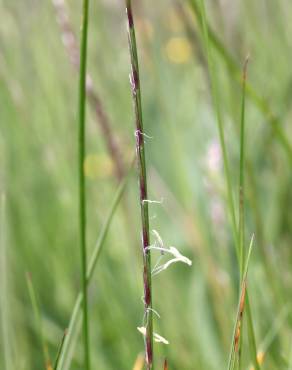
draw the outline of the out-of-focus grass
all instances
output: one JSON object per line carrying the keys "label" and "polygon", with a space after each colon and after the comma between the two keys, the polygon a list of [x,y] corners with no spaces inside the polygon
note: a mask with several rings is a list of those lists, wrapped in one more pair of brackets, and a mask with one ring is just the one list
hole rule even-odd
{"label": "out-of-focus grass", "polygon": [[[155,330],[169,340],[169,346],[155,345],[156,359],[159,369],[167,355],[170,369],[226,369],[238,301],[238,274],[227,208],[225,187],[216,124],[211,103],[207,66],[202,60],[202,39],[196,19],[189,13],[198,41],[193,45],[172,1],[136,2],[135,10],[143,94],[143,109],[146,134],[154,138],[146,140],[150,198],[164,201],[162,205],[150,204],[151,228],[158,230],[166,244],[176,246],[194,261],[191,269],[176,265],[153,279],[154,308],[161,314],[161,320],[155,320]],[[80,287],[77,208],[77,91],[78,77],[69,62],[50,1],[17,0],[1,0],[0,46],[0,136],[0,193],[6,196],[4,238],[1,238],[0,255],[5,256],[5,289],[1,285],[1,312],[8,312],[9,321],[0,338],[0,368],[39,370],[42,366],[42,346],[25,282],[25,273],[30,271],[38,297],[44,335],[53,361]],[[247,96],[245,151],[247,164],[252,168],[253,178],[246,173],[246,241],[255,232],[255,242],[249,268],[248,287],[257,343],[261,349],[267,335],[287,310],[281,324],[275,329],[263,363],[263,369],[287,369],[290,357],[291,337],[290,293],[292,286],[291,263],[291,163],[267,120]],[[139,215],[136,177],[127,186],[128,216],[132,232],[126,227],[125,212],[122,205],[115,214],[89,293],[92,367],[102,369],[131,369],[143,347],[143,338],[136,328],[142,321],[142,264],[139,240]],[[240,66],[250,52],[249,81],[277,117],[287,140],[291,144],[291,59],[292,5],[289,0],[273,1],[232,0],[223,2],[206,1],[210,22],[217,35]],[[127,39],[123,2],[92,2],[90,11],[89,68],[95,86],[112,121],[126,160],[130,162],[134,146],[133,119],[128,77],[129,71]],[[111,161],[93,113],[89,111],[87,123],[87,160],[88,236],[89,253],[92,251],[115,193],[116,185]],[[239,164],[241,87],[235,82],[219,54],[214,51],[234,199],[237,205]],[[70,18],[78,35],[81,9],[78,2],[67,2]],[[245,330],[243,342],[243,368],[248,368],[251,358]],[[82,369],[82,346],[78,344],[71,370]]]}

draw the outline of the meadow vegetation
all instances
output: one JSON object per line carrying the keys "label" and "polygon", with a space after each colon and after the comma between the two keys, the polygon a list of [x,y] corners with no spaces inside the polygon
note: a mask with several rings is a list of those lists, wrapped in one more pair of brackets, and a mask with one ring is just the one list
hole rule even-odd
{"label": "meadow vegetation", "polygon": [[86,43],[86,19],[81,1],[49,0],[0,0],[0,369],[9,370],[169,369],[178,370],[258,369],[269,370],[292,370],[292,310],[290,298],[292,289],[292,219],[291,215],[292,161],[292,79],[290,63],[292,55],[292,3],[288,0],[241,0],[83,1],[88,7],[88,39]]}

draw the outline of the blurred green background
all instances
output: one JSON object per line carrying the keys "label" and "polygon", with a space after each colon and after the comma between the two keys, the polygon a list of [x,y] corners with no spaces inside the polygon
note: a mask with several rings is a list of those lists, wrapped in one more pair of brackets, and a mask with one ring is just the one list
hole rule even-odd
{"label": "blurred green background", "polygon": [[[0,285],[1,307],[0,369],[37,370],[45,368],[39,331],[28,292],[26,274],[30,273],[39,304],[43,332],[53,362],[80,287],[80,254],[78,240],[77,104],[78,75],[67,54],[74,49],[70,31],[65,26],[69,23],[79,39],[81,1],[0,0],[0,180],[1,204]],[[192,267],[177,263],[153,279],[154,307],[162,318],[155,318],[155,331],[169,340],[169,345],[155,344],[157,369],[162,369],[163,358],[168,357],[170,369],[188,370],[203,369],[226,369],[238,299],[238,272],[226,200],[226,190],[216,123],[210,92],[209,78],[198,20],[186,1],[133,1],[139,52],[145,132],[152,138],[146,138],[147,161],[150,200],[163,200],[162,204],[150,204],[151,228],[158,231],[166,245],[174,245],[194,262]],[[240,70],[246,55],[251,54],[248,78],[259,98],[248,96],[246,111],[246,240],[255,232],[255,245],[249,269],[249,293],[258,347],[263,369],[289,369],[292,340],[291,292],[292,286],[291,216],[292,110],[291,40],[292,28],[292,3],[288,0],[209,0],[206,5],[209,22]],[[93,369],[141,369],[138,355],[143,352],[143,338],[136,328],[143,324],[142,267],[137,177],[133,172],[126,189],[125,195],[115,215],[90,288],[90,328]],[[135,140],[129,75],[130,71],[124,1],[91,1],[90,13],[88,70],[95,90],[117,141],[125,168],[129,167],[134,151]],[[84,168],[87,178],[88,250],[92,251],[117,188],[114,164],[93,106],[89,103],[87,118],[87,155]],[[238,204],[239,140],[241,89],[233,70],[214,48],[215,68],[219,80],[220,100],[232,177],[234,199]],[[82,369],[82,344],[79,337],[70,370]],[[243,367],[248,369],[251,361],[250,350],[244,332]],[[279,126],[285,138],[279,139]]]}

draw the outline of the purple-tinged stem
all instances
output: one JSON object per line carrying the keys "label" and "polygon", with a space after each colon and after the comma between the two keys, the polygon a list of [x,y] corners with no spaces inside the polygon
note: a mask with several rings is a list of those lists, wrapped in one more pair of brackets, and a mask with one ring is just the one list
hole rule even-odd
{"label": "purple-tinged stem", "polygon": [[150,243],[149,232],[149,219],[147,197],[147,179],[145,155],[144,135],[142,112],[141,95],[138,58],[137,51],[134,22],[131,1],[132,0],[126,0],[126,7],[128,26],[128,37],[131,62],[131,71],[130,80],[131,84],[135,117],[136,133],[135,131],[136,141],[136,152],[138,165],[139,179],[140,200],[142,229],[143,267],[144,297],[144,311],[146,334],[145,342],[146,364],[147,370],[153,369],[153,328],[152,305],[151,272],[151,258],[150,251],[147,249]]}

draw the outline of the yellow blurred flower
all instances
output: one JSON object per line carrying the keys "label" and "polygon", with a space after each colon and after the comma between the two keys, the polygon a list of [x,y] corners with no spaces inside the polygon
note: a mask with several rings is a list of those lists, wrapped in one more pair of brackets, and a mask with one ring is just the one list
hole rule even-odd
{"label": "yellow blurred flower", "polygon": [[[258,364],[261,365],[263,364],[265,356],[265,353],[263,351],[259,351],[261,352],[258,352],[257,357]],[[254,366],[252,366],[251,365],[250,370],[255,370]]]}
{"label": "yellow blurred flower", "polygon": [[174,63],[177,64],[187,63],[190,60],[191,56],[191,46],[188,40],[184,37],[172,37],[167,43],[165,49],[166,54],[169,60]]}
{"label": "yellow blurred flower", "polygon": [[101,178],[105,178],[110,177],[113,173],[113,165],[111,160],[107,155],[103,154],[90,154],[86,156],[84,163],[84,168],[85,176],[91,179]]}

